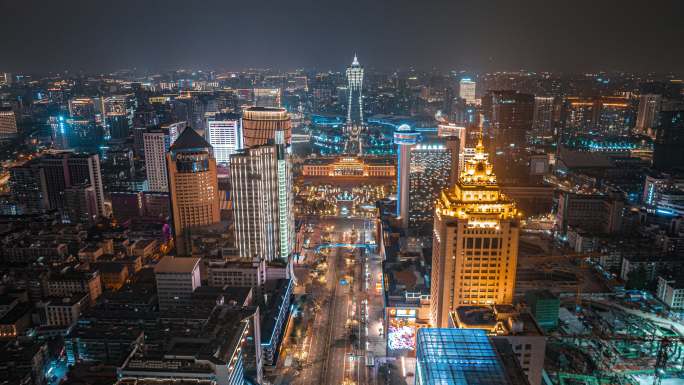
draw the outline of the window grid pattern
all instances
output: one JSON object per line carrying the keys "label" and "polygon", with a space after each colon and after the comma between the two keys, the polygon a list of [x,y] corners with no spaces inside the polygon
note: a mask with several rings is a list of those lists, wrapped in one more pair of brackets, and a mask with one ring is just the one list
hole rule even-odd
{"label": "window grid pattern", "polygon": [[416,385],[504,385],[510,383],[504,371],[503,365],[484,330],[472,329],[420,328],[417,337]]}

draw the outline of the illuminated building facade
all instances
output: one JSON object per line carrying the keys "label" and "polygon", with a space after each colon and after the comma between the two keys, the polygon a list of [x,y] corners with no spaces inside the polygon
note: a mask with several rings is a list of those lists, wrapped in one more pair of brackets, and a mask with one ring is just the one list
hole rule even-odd
{"label": "illuminated building facade", "polygon": [[361,126],[363,123],[363,98],[362,94],[364,70],[360,65],[355,54],[351,67],[347,68],[346,73],[348,84],[348,90],[347,126]]}
{"label": "illuminated building facade", "polygon": [[405,124],[398,127],[394,134],[394,142],[397,146],[397,217],[401,220],[402,227],[407,228],[409,221],[409,180],[410,165],[411,157],[410,159],[411,148],[417,144],[420,135]]}
{"label": "illuminated building facade", "polygon": [[244,139],[243,143],[245,147],[249,147],[267,144],[269,140],[274,140],[276,131],[283,131],[285,139],[285,143],[289,145],[291,138],[291,122],[289,114],[286,109],[282,108],[262,107],[250,107],[243,110],[242,123],[242,127]]}
{"label": "illuminated building facade", "polygon": [[257,260],[264,259],[268,261],[288,258],[294,246],[294,227],[292,211],[293,202],[291,169],[283,132],[279,130],[276,134],[276,143],[246,148],[242,151],[237,152],[230,157],[230,170],[233,198],[233,207],[235,222],[235,236],[241,258]]}
{"label": "illuminated building facade", "polygon": [[11,138],[17,135],[17,126],[15,114],[11,107],[0,107],[0,140],[7,138]]}
{"label": "illuminated building facade", "polygon": [[363,152],[362,143],[360,136],[364,124],[363,115],[363,94],[362,96],[364,70],[360,65],[355,54],[351,67],[347,67],[346,74],[348,85],[347,89],[348,97],[347,116],[346,129],[349,136],[345,146],[345,152],[360,154]]}
{"label": "illuminated building facade", "polygon": [[418,330],[417,341],[415,380],[415,385],[444,385],[448,384],[469,385],[530,385],[516,362],[515,357],[510,345],[507,341],[494,339],[486,335],[485,330],[473,329],[441,328],[422,328]]}
{"label": "illuminated building facade", "polygon": [[143,138],[145,162],[145,166],[148,183],[148,187],[150,191],[163,192],[167,192],[169,188],[167,170],[166,155],[171,145],[171,139],[168,131],[161,129],[153,129],[143,134]]}
{"label": "illuminated building facade", "polygon": [[534,143],[543,143],[552,141],[554,134],[554,121],[555,97],[537,96],[534,99],[533,126],[529,138],[529,142]]}
{"label": "illuminated building facade", "polygon": [[467,104],[472,104],[476,103],[476,83],[469,78],[464,78],[460,80],[459,87],[459,97],[465,100]]}
{"label": "illuminated building facade", "polygon": [[318,176],[327,177],[393,177],[397,174],[394,164],[390,159],[384,158],[369,158],[343,157],[340,158],[307,159],[302,167],[302,175],[314,177]]}
{"label": "illuminated building facade", "polygon": [[171,202],[174,232],[177,251],[180,255],[191,254],[190,235],[194,228],[204,227],[214,225],[220,222],[219,197],[216,163],[212,153],[211,147],[193,128],[187,128],[169,149],[166,155],[168,174],[169,190]]}
{"label": "illuminated building facade", "polygon": [[513,299],[518,251],[519,227],[519,215],[515,204],[501,193],[491,164],[486,158],[484,148],[480,140],[473,158],[466,162],[457,184],[443,191],[436,204],[433,243],[432,281],[431,286],[431,325],[442,328],[448,324],[449,312],[463,305],[492,304],[511,304]]}
{"label": "illuminated building facade", "polygon": [[655,137],[654,132],[658,122],[658,114],[662,100],[662,96],[655,94],[644,94],[639,97],[639,101],[635,129],[637,133]]}
{"label": "illuminated building facade", "polygon": [[79,118],[90,119],[94,119],[96,113],[95,100],[91,98],[74,98],[69,100],[68,105],[69,111],[69,115],[73,117]]}
{"label": "illuminated building facade", "polygon": [[243,147],[243,141],[240,116],[237,114],[217,114],[207,119],[205,135],[207,139],[214,149],[214,153],[217,163],[222,164],[228,164],[232,154]]}
{"label": "illuminated building facade", "polygon": [[532,128],[535,99],[533,95],[520,93],[516,91],[504,90],[502,91],[489,91],[482,100],[483,108],[490,129],[489,134],[493,140],[496,151],[511,148],[523,148],[526,144],[526,138]]}
{"label": "illuminated building facade", "polygon": [[633,108],[628,98],[620,96],[607,96],[598,98],[576,97],[566,97],[564,109],[565,123],[565,129],[570,133],[584,133],[619,136],[628,134],[635,121]]}
{"label": "illuminated building facade", "polygon": [[408,209],[409,228],[422,228],[433,224],[435,202],[441,191],[448,186],[452,165],[451,149],[441,143],[422,143],[410,148],[409,170]]}

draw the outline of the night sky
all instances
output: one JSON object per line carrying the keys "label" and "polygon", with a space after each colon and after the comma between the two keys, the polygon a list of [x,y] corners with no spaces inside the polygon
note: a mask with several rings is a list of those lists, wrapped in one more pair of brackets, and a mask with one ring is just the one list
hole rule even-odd
{"label": "night sky", "polygon": [[435,68],[480,71],[525,69],[576,72],[606,70],[684,72],[684,0],[574,0],[468,0],[348,0],[344,1],[312,0],[221,0],[58,0],[0,0],[0,71],[24,72],[68,70],[94,72],[130,68],[155,71],[183,67],[198,69],[236,70],[251,67],[283,69],[310,68],[339,70],[349,64],[356,51],[363,66],[376,69]]}

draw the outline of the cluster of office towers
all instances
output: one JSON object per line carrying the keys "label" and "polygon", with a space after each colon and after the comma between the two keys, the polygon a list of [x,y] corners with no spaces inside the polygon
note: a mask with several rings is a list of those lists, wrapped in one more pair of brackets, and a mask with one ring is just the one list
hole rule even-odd
{"label": "cluster of office towers", "polygon": [[439,126],[438,133],[440,141],[433,143],[419,143],[419,133],[406,126],[400,126],[393,137],[398,148],[397,197],[397,217],[404,228],[413,228],[428,220],[433,221],[433,255],[431,283],[431,324],[435,327],[447,327],[450,313],[461,306],[512,304],[515,284],[518,250],[519,228],[519,214],[515,203],[502,193],[491,163],[480,138],[475,146],[466,147],[466,128],[444,123]]}

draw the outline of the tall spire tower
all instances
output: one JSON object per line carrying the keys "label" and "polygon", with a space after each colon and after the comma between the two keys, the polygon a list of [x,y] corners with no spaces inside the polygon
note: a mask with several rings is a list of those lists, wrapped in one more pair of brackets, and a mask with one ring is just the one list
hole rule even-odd
{"label": "tall spire tower", "polygon": [[461,306],[475,305],[512,304],[517,264],[519,232],[519,216],[515,203],[502,194],[480,137],[473,157],[467,160],[456,184],[444,190],[436,203],[433,242],[432,280],[431,289],[431,322],[433,327],[447,327],[448,313]]}
{"label": "tall spire tower", "polygon": [[[362,94],[364,70],[361,66],[356,55],[355,55],[351,66],[347,68],[346,73],[348,84],[348,103],[346,127],[349,138],[347,145],[347,152],[356,152],[360,154],[362,150],[359,136],[363,128],[363,98]],[[348,147],[356,144],[359,146],[356,150]]]}

